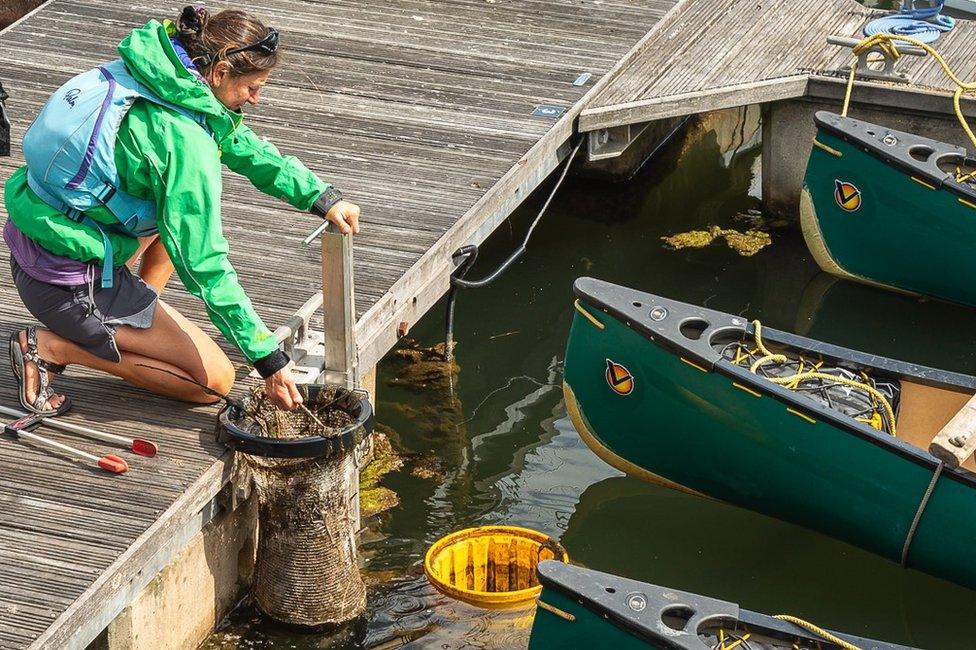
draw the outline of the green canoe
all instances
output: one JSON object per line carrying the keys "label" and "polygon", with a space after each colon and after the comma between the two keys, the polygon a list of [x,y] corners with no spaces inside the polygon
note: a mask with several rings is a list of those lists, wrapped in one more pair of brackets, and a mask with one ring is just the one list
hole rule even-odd
{"label": "green canoe", "polygon": [[[845,395],[859,396],[863,390],[846,390],[832,374],[826,398],[816,391],[789,389],[726,357],[731,346],[755,346],[755,325],[740,317],[674,301],[589,278],[580,278],[574,287],[578,302],[566,353],[564,390],[568,412],[584,441],[605,461],[628,474],[701,495],[712,497],[817,530],[936,576],[976,589],[976,558],[969,552],[976,535],[976,466],[971,459],[959,469],[946,468],[935,478],[939,462],[926,451],[932,439],[976,391],[976,377],[932,369],[847,349],[773,329],[761,328],[764,345],[793,359],[803,356],[806,364],[821,363],[819,372],[851,375],[887,394],[891,415],[855,417]],[[926,507],[919,508],[935,479]],[[912,524],[921,508],[920,519],[912,536]]]}
{"label": "green canoe", "polygon": [[912,293],[928,295],[976,307],[976,269],[972,262],[972,252],[976,245],[976,185],[965,177],[976,165],[963,148],[823,111],[814,116],[818,131],[811,150],[800,201],[801,224],[808,247],[821,268],[830,273]]}
{"label": "green canoe", "polygon": [[[741,648],[757,650],[839,650],[842,646],[787,620],[743,610],[735,604],[549,560],[538,564],[538,576],[543,587],[531,632],[529,650],[560,648],[611,648],[615,650],[640,649],[720,650],[724,648]],[[910,650],[906,647],[843,634],[826,632],[862,650]]]}

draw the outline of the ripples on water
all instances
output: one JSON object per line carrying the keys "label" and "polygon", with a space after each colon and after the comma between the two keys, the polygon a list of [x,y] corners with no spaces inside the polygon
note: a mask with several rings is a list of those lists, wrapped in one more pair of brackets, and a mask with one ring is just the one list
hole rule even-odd
{"label": "ripples on water", "polygon": [[[749,512],[622,477],[588,451],[567,418],[560,388],[564,341],[573,315],[571,282],[585,273],[689,302],[759,318],[771,326],[922,363],[963,370],[976,367],[970,333],[976,330],[976,312],[932,301],[925,302],[834,279],[818,272],[794,226],[768,222],[774,243],[751,258],[740,257],[720,243],[703,249],[665,250],[659,237],[711,225],[742,228],[741,215],[759,207],[758,151],[730,153],[728,147],[749,137],[742,119],[735,117],[697,129],[628,184],[610,185],[570,178],[542,222],[524,258],[490,288],[461,292],[457,305],[458,377],[453,389],[416,393],[386,383],[395,373],[390,362],[380,366],[378,416],[397,432],[392,443],[407,456],[406,467],[382,481],[401,496],[401,505],[373,520],[361,543],[370,598],[366,618],[338,634],[301,634],[264,621],[248,608],[237,610],[225,630],[211,639],[209,648],[525,648],[531,619],[524,613],[486,612],[445,598],[428,585],[420,565],[427,546],[445,534],[469,526],[500,523],[527,526],[560,538],[574,561],[589,567],[733,601],[749,609],[772,613],[789,612],[844,631],[928,648],[972,648],[970,623],[976,616],[976,595],[817,534]],[[537,194],[485,245],[474,275],[480,276],[515,247],[544,197]],[[444,340],[441,304],[410,331],[424,346]],[[421,458],[433,461],[441,475],[423,479],[410,472]]]}

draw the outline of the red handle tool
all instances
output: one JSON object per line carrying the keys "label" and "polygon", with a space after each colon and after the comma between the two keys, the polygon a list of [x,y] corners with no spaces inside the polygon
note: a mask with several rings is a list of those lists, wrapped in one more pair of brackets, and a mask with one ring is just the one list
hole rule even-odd
{"label": "red handle tool", "polygon": [[120,474],[128,471],[128,466],[125,460],[117,456],[111,454],[99,457],[75,448],[43,437],[31,432],[43,423],[47,423],[44,416],[36,414],[23,416],[14,422],[6,424],[3,430],[4,434],[14,439],[23,438],[50,447],[54,448],[85,460],[94,461],[97,466],[106,471],[116,474]]}
{"label": "red handle tool", "polygon": [[[44,425],[80,435],[105,441],[128,446],[135,454],[148,457],[154,457],[158,450],[157,444],[147,440],[131,438],[103,432],[54,418],[48,417],[42,418]],[[23,412],[0,406],[0,414],[21,419],[29,414]]]}

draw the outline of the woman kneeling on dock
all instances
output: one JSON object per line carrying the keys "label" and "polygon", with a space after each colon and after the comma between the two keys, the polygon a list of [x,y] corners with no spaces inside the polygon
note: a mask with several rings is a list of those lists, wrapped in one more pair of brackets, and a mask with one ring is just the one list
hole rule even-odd
{"label": "woman kneeling on dock", "polygon": [[[278,33],[243,11],[227,10],[210,17],[204,9],[185,8],[176,23],[152,21],[130,33],[118,47],[122,58],[75,77],[52,96],[23,140],[26,164],[6,182],[6,206],[10,217],[4,228],[14,282],[26,307],[48,329],[29,327],[10,336],[10,357],[23,405],[34,413],[59,414],[70,408],[70,399],[50,391],[51,376],[73,363],[108,372],[151,391],[190,402],[209,403],[217,399],[182,376],[226,395],[236,379],[233,364],[209,336],[158,297],[174,269],[189,292],[202,300],[213,323],[264,377],[269,396],[279,407],[294,408],[301,400],[288,367],[289,361],[245,294],[230,263],[220,223],[221,163],[249,179],[259,190],[332,221],[345,233],[358,233],[359,209],[294,158],[284,156],[242,124],[244,104],[257,104],[261,89],[278,60]],[[139,277],[129,270],[142,257]]]}

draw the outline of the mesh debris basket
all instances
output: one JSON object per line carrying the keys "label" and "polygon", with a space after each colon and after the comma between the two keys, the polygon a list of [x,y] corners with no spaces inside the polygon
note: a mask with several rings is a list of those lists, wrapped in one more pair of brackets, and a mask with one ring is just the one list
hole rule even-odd
{"label": "mesh debris basket", "polygon": [[333,385],[300,385],[308,410],[277,411],[258,392],[242,400],[242,408],[226,407],[219,414],[218,439],[241,453],[252,471],[259,500],[259,536],[253,597],[262,611],[276,620],[296,625],[315,626],[344,623],[357,617],[366,608],[365,586],[359,573],[356,542],[358,498],[352,498],[358,485],[357,445],[373,432],[373,412],[366,395]]}

